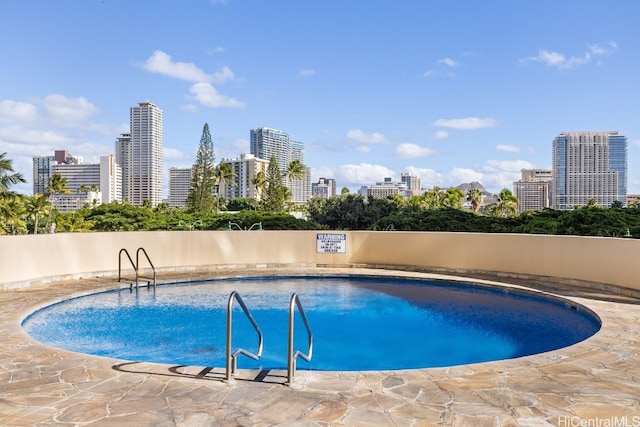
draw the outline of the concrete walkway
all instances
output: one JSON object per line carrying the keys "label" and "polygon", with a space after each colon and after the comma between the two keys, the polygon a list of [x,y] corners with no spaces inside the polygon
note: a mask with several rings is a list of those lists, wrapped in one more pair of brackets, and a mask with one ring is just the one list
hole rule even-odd
{"label": "concrete walkway", "polygon": [[[558,286],[558,292],[595,311],[602,318],[603,328],[594,336],[571,347],[543,354],[503,361],[434,369],[354,373],[298,371],[293,387],[284,386],[286,371],[263,372],[240,370],[231,383],[223,382],[224,368],[185,367],[129,362],[74,353],[53,348],[34,341],[20,327],[21,320],[36,308],[74,295],[123,285],[107,278],[40,285],[22,290],[0,292],[0,426],[42,425],[71,426],[355,426],[603,426],[614,425],[640,426],[640,305],[633,299],[590,290]],[[431,274],[399,271],[356,269],[269,269],[269,274],[290,273],[324,274],[331,273],[432,277],[444,277]],[[161,280],[173,280],[186,274],[161,275]],[[266,274],[263,270],[252,269],[243,274]],[[215,275],[232,275],[239,271],[221,271]]]}

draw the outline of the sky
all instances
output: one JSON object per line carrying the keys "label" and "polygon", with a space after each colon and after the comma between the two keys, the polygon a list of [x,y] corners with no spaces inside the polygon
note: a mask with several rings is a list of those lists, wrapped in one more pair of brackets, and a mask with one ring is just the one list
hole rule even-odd
{"label": "sky", "polygon": [[164,111],[164,191],[168,188],[168,167],[188,167],[194,162],[204,123],[209,123],[217,161],[249,152],[249,129],[268,127],[286,131],[292,140],[304,142],[304,163],[311,168],[312,183],[322,177],[335,179],[338,188],[358,189],[390,177],[397,182],[402,172],[420,176],[423,188],[446,187],[477,181],[494,194],[513,185],[523,168],[551,168],[552,138],[567,131],[618,131],[628,138],[628,193],[640,193],[640,2],[635,0],[449,0],[271,0],[0,0],[0,148],[29,182],[12,188],[27,195],[32,193],[32,157],[64,150],[95,164],[101,155],[113,154],[116,137],[129,130],[129,108],[150,100]]}

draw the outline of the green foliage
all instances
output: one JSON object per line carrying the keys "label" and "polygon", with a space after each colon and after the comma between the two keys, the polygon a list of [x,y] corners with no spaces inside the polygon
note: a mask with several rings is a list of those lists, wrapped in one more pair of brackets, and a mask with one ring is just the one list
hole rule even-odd
{"label": "green foliage", "polygon": [[284,212],[289,195],[288,188],[283,183],[282,174],[278,166],[275,156],[272,156],[270,160],[264,180],[264,190],[263,197],[261,201],[261,206],[263,210],[271,212]]}
{"label": "green foliage", "polygon": [[101,204],[95,208],[90,210],[86,216],[86,220],[93,223],[93,230],[98,231],[131,231],[157,229],[156,220],[156,215],[152,209],[123,203]]}
{"label": "green foliage", "polygon": [[191,187],[187,197],[187,209],[192,212],[198,212],[205,213],[214,212],[217,206],[215,194],[216,175],[215,156],[212,139],[210,133],[208,123],[205,123],[196,157],[196,161],[192,167]]}
{"label": "green foliage", "polygon": [[227,210],[230,211],[253,210],[257,210],[259,203],[256,199],[250,198],[236,198],[228,201],[227,204]]}
{"label": "green foliage", "polygon": [[230,185],[237,185],[233,180],[237,175],[233,172],[231,164],[227,163],[220,163],[216,169],[215,177],[218,183],[218,190],[216,193],[216,210],[219,211],[220,209],[220,187]]}

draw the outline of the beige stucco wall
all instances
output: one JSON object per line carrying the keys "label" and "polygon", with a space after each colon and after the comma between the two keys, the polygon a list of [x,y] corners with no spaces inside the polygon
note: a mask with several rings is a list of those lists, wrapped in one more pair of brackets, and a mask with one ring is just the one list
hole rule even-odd
{"label": "beige stucco wall", "polygon": [[[636,276],[635,259],[640,252],[640,240],[628,239],[500,234],[409,232],[370,232],[366,231],[340,232],[347,235],[346,252],[332,254],[316,252],[316,231],[161,231],[157,232],[76,233],[11,236],[0,236],[0,285],[4,290],[52,280],[117,274],[119,249],[126,248],[134,259],[137,248],[144,246],[160,275],[163,271],[219,265],[335,265],[355,264],[408,266],[450,271],[491,271],[518,275],[552,277],[609,284],[632,289],[640,289]],[[123,257],[123,267],[128,267],[128,261]]]}

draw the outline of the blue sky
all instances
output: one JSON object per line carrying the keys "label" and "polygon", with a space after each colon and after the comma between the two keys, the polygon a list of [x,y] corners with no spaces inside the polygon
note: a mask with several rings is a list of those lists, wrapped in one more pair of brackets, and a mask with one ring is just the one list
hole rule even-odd
{"label": "blue sky", "polygon": [[17,190],[31,194],[32,156],[65,149],[91,163],[114,151],[114,140],[129,128],[129,108],[149,99],[164,110],[164,171],[173,166],[192,165],[205,121],[210,124],[217,161],[249,151],[249,129],[265,126],[287,131],[293,140],[305,142],[305,163],[312,168],[312,178],[335,178],[339,187],[357,188],[408,172],[421,177],[424,188],[453,186],[477,180],[493,193],[512,186],[523,168],[550,168],[552,139],[563,131],[618,131],[628,137],[629,193],[640,193],[640,2],[633,0],[440,1],[418,0],[282,1],[246,0],[2,0],[0,10],[0,148],[30,182]]}

